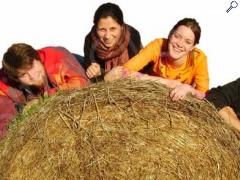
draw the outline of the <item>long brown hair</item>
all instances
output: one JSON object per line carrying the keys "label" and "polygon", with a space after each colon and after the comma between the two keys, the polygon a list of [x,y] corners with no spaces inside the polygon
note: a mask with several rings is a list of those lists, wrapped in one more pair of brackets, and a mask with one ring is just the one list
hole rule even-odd
{"label": "long brown hair", "polygon": [[198,44],[200,39],[201,33],[201,29],[198,22],[195,19],[191,18],[185,18],[177,22],[171,30],[168,36],[168,39],[170,39],[170,38],[178,27],[182,25],[183,25],[190,28],[194,34],[195,36],[195,38],[194,45]]}

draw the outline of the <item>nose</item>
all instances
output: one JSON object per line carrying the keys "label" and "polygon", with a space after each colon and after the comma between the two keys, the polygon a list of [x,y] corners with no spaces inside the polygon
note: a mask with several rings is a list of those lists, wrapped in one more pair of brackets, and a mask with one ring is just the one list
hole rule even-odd
{"label": "nose", "polygon": [[35,75],[35,72],[32,70],[31,70],[27,72],[29,79],[29,80],[33,80]]}
{"label": "nose", "polygon": [[107,30],[104,35],[105,40],[106,39],[110,39],[111,33],[110,35],[110,31]]}
{"label": "nose", "polygon": [[184,45],[183,40],[184,39],[178,39],[176,42],[177,46],[179,47],[183,47],[183,43]]}

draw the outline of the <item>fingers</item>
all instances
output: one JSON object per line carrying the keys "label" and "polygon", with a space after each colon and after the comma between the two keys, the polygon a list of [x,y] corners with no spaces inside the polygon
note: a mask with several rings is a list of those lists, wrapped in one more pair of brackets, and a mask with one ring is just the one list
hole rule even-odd
{"label": "fingers", "polygon": [[99,64],[95,63],[92,63],[88,68],[86,72],[86,73],[89,79],[90,78],[91,78],[101,75],[100,67]]}
{"label": "fingers", "polygon": [[180,89],[176,88],[170,92],[170,96],[173,101],[176,101],[185,99],[186,95],[187,94],[183,93],[185,92]]}
{"label": "fingers", "polygon": [[182,95],[180,93],[176,92],[173,92],[173,90],[170,94],[171,99],[174,101],[176,101],[184,99]]}

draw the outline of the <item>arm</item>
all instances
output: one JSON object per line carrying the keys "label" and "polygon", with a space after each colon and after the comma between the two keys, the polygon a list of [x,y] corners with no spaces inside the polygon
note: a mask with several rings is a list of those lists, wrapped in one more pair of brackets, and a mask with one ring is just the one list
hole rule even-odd
{"label": "arm", "polygon": [[194,81],[193,86],[187,84],[183,84],[174,88],[174,90],[170,93],[170,97],[175,101],[185,99],[187,95],[190,95],[198,99],[202,99],[205,97],[205,93],[209,88],[209,79],[207,62],[207,58],[204,53],[200,50],[195,48],[194,53],[193,61],[194,65],[194,72],[193,76]]}
{"label": "arm", "polygon": [[4,96],[0,95],[0,139],[5,135],[7,131],[7,127],[10,123],[11,121],[17,113],[15,106],[15,104],[11,99],[6,96]]}
{"label": "arm", "polygon": [[194,75],[194,81],[195,89],[196,89],[202,92],[206,92],[209,88],[209,76],[208,69],[207,58],[205,54],[201,51],[200,50],[196,50],[196,54],[199,54],[195,56],[196,65]]}
{"label": "arm", "polygon": [[134,28],[132,26],[128,25],[131,36],[130,37],[128,48],[129,59],[130,59],[138,53],[143,47],[142,45],[140,33]]}
{"label": "arm", "polygon": [[138,72],[132,71],[122,66],[118,66],[116,67],[115,67],[109,72],[104,76],[104,80],[107,81],[112,81],[123,78],[132,78],[136,80],[147,80],[157,82],[162,84],[168,87],[174,86],[174,87],[181,84],[179,81],[175,80],[171,80],[165,79],[161,77],[156,76],[152,76],[145,74],[140,73]]}
{"label": "arm", "polygon": [[227,84],[223,86],[220,86],[216,88],[213,88],[206,93],[206,99],[210,102],[219,110],[225,107],[225,106],[229,106],[233,107],[235,106],[239,106],[240,98],[240,79],[238,79],[234,81]]}
{"label": "arm", "polygon": [[237,129],[239,132],[240,130],[240,121],[237,116],[235,112],[234,113],[233,109],[228,106],[227,106],[223,108],[219,111],[219,113],[220,115],[226,123]]}
{"label": "arm", "polygon": [[70,89],[86,87],[88,84],[89,86],[89,80],[86,75],[85,72],[84,68],[78,63],[76,59],[69,51],[64,48],[61,48],[60,51],[61,51],[59,59],[60,66],[58,72],[59,76],[58,82],[57,84],[60,90],[66,90]]}
{"label": "arm", "polygon": [[130,70],[135,71],[137,72],[141,70],[149,63],[153,61],[157,61],[161,54],[161,52],[162,40],[158,39],[155,40],[151,42],[136,55],[124,64],[124,67]]}
{"label": "arm", "polygon": [[91,48],[92,44],[90,32],[85,38],[84,47],[84,51],[85,67],[87,68],[92,64],[90,63],[95,63],[94,50]]}
{"label": "arm", "polygon": [[95,49],[91,46],[93,45],[92,42],[90,33],[86,36],[84,46],[84,56],[85,60],[86,74],[88,77],[89,78],[91,78],[99,76],[102,74],[104,74],[104,70],[96,60],[95,53]]}
{"label": "arm", "polygon": [[175,101],[176,101],[185,99],[187,95],[191,95],[191,96],[201,100],[205,97],[205,93],[200,91],[196,89],[190,85],[186,84],[182,84],[177,86],[171,91],[170,96],[174,102]]}

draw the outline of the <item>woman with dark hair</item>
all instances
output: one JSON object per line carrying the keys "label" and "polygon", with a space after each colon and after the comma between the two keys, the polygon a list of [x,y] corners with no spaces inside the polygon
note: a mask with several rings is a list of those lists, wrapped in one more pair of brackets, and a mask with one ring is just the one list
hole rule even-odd
{"label": "woman with dark hair", "polygon": [[[174,100],[184,99],[189,94],[201,98],[208,89],[209,87],[209,80],[207,62],[207,57],[201,50],[196,48],[195,46],[199,41],[201,33],[201,29],[197,21],[191,18],[184,18],[177,23],[172,29],[169,34],[168,39],[163,38],[154,40],[150,43],[135,56],[126,63],[125,63],[123,67],[117,67],[115,68],[105,76],[105,80],[109,81],[120,78],[130,76],[142,80],[153,80],[161,83],[173,89],[170,94],[170,97]],[[150,75],[136,73],[148,65],[150,63],[152,71]]]}
{"label": "woman with dark hair", "polygon": [[104,73],[110,71],[113,67],[117,66],[122,65],[128,61],[132,57],[139,52],[140,49],[142,48],[140,35],[138,31],[129,25],[124,23],[123,15],[122,11],[118,5],[111,3],[105,3],[100,6],[96,11],[94,17],[94,25],[89,33],[85,38],[84,51],[86,69],[86,73],[89,78],[98,77],[96,76],[104,75]]}

